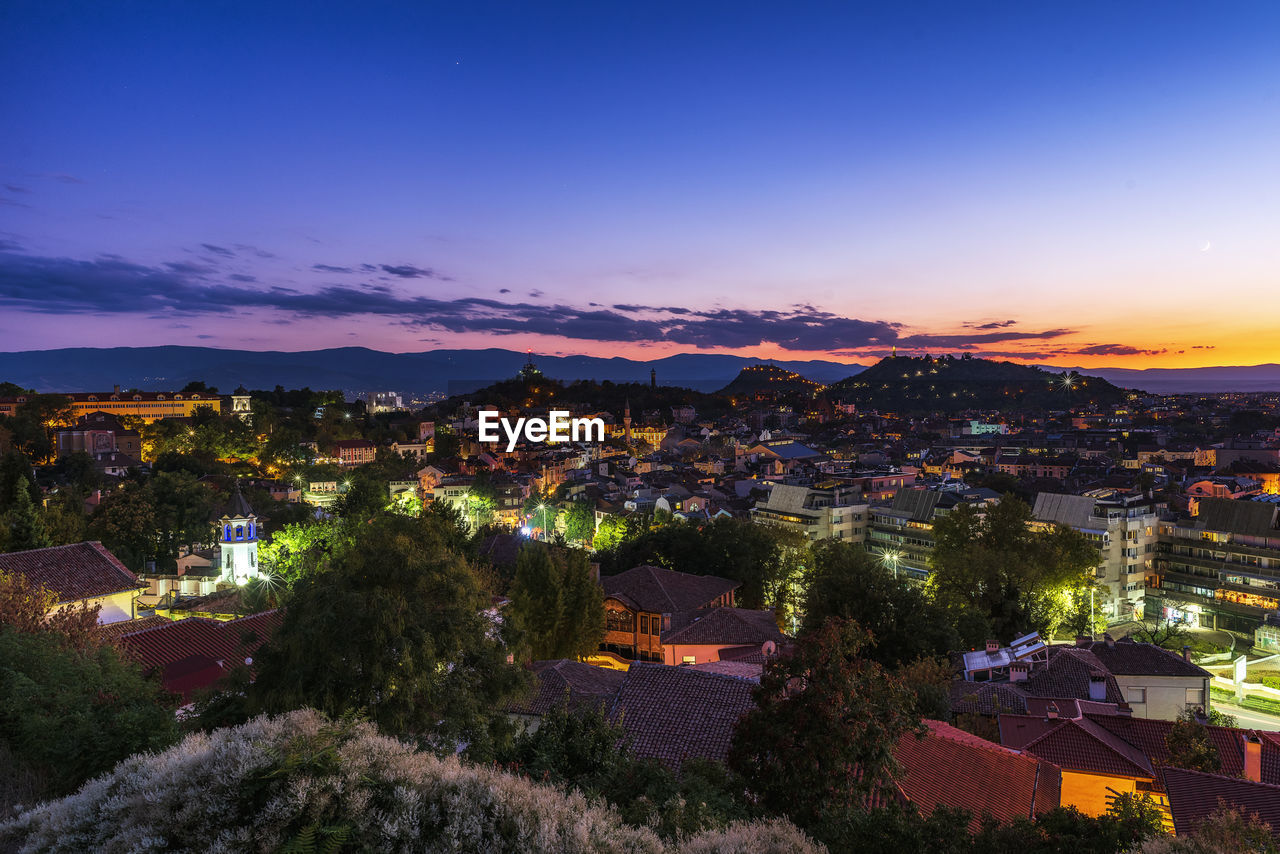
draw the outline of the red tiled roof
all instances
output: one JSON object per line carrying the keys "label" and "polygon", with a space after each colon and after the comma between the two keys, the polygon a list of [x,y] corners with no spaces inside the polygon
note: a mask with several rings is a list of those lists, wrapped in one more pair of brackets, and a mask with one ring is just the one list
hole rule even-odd
{"label": "red tiled roof", "polygon": [[[213,684],[221,673],[250,662],[252,654],[281,624],[284,614],[277,609],[234,620],[223,622],[205,618],[191,618],[169,622],[119,637],[115,642],[147,670],[161,670],[166,689],[189,695],[190,691]],[[207,666],[208,662],[221,662],[217,673]],[[201,678],[190,684],[192,672],[203,673]]]}
{"label": "red tiled roof", "polygon": [[741,716],[755,706],[752,696],[755,685],[742,679],[680,667],[637,661],[628,670],[611,712],[615,720],[621,715],[621,725],[628,735],[633,753],[641,758],[655,758],[669,766],[678,767],[688,758],[701,758],[724,761],[727,757],[734,729]]}
{"label": "red tiled roof", "polygon": [[1061,775],[1059,769],[1052,764],[1001,746],[939,721],[925,720],[928,731],[922,738],[912,734],[900,738],[894,754],[902,769],[898,784],[899,791],[926,816],[939,806],[961,807],[972,813],[971,832],[978,829],[984,815],[990,815],[1003,823],[1018,817],[1031,818],[1060,806]]}
{"label": "red tiled roof", "polygon": [[171,622],[169,618],[154,615],[130,620],[126,620],[100,625],[94,628],[94,633],[100,640],[113,643],[123,636],[161,625],[165,625]]}
{"label": "red tiled roof", "polygon": [[544,715],[557,705],[567,703],[569,710],[592,704],[611,706],[625,678],[624,672],[564,659],[534,662],[532,666],[536,681],[533,693],[525,700],[512,705],[508,711],[521,714]]}
{"label": "red tiled roof", "polygon": [[[1155,764],[1163,764],[1168,761],[1171,755],[1166,742],[1167,734],[1175,722],[1165,720],[1103,715],[1086,715],[1089,720],[1133,745]],[[1205,726],[1209,741],[1218,751],[1221,763],[1220,772],[1230,775],[1239,775],[1243,773],[1243,748],[1240,738],[1243,730],[1214,726]],[[1280,779],[1267,781],[1280,783]]]}
{"label": "red tiled roof", "polygon": [[32,550],[0,554],[0,572],[17,573],[53,592],[60,604],[145,588],[144,584],[99,542],[93,541]]}
{"label": "red tiled roof", "polygon": [[713,576],[699,576],[651,566],[639,566],[616,575],[601,578],[601,584],[606,597],[613,597],[638,610],[656,613],[672,613],[695,610],[706,607],[727,593],[741,586],[740,582]]}
{"label": "red tiled roof", "polygon": [[1161,770],[1176,833],[1181,836],[1194,833],[1208,816],[1218,810],[1221,802],[1240,809],[1247,814],[1257,814],[1262,821],[1270,825],[1273,836],[1280,840],[1280,786],[1256,782],[1240,778],[1168,767]]}
{"label": "red tiled roof", "polygon": [[1186,660],[1179,654],[1148,643],[1138,643],[1127,637],[1110,643],[1103,641],[1095,641],[1087,648],[1101,661],[1110,673],[1118,675],[1143,675],[1184,676],[1201,679],[1210,678],[1211,674],[1198,666]]}
{"label": "red tiled roof", "polygon": [[725,607],[700,610],[679,615],[681,625],[663,633],[661,639],[663,645],[738,645],[761,644],[767,641],[781,643],[789,639],[777,627],[775,613],[771,610],[753,610]]}
{"label": "red tiled roof", "polygon": [[1086,718],[1076,720],[1065,720],[1044,734],[1025,744],[1026,751],[1049,761],[1066,770],[1074,770],[1128,777],[1154,779],[1154,772],[1150,760],[1139,750]]}

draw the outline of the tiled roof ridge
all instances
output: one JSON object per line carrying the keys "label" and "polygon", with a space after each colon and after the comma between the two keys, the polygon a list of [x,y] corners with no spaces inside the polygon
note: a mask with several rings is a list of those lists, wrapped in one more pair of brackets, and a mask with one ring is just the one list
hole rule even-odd
{"label": "tiled roof ridge", "polygon": [[1012,755],[1030,762],[1052,764],[1046,760],[1033,756],[1028,756],[1025,751],[1007,747],[963,730],[943,721],[925,718],[923,722],[933,734],[939,737],[985,750],[1001,755]]}

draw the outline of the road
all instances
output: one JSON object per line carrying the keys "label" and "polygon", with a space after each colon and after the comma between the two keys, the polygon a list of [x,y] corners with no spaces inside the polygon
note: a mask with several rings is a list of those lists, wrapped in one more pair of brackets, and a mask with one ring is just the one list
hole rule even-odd
{"label": "road", "polygon": [[1239,726],[1243,728],[1273,731],[1280,731],[1280,716],[1276,716],[1250,709],[1244,709],[1215,698],[1212,703],[1212,708],[1229,715],[1236,717]]}

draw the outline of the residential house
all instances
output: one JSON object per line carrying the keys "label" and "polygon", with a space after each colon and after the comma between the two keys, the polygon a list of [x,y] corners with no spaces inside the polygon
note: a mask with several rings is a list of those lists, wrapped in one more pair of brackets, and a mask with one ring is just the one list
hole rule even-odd
{"label": "residential house", "polygon": [[732,606],[738,582],[713,576],[698,576],[650,566],[639,566],[616,575],[601,578],[606,612],[606,631],[601,650],[614,653],[626,659],[661,662],[666,659],[661,638],[664,627],[670,630],[672,615],[712,608]]}
{"label": "residential house", "polygon": [[56,598],[51,612],[71,608],[100,606],[98,623],[109,623],[133,619],[136,615],[135,597],[147,586],[98,541],[45,548],[0,554],[0,573],[12,573],[22,575],[30,582],[51,591]]}

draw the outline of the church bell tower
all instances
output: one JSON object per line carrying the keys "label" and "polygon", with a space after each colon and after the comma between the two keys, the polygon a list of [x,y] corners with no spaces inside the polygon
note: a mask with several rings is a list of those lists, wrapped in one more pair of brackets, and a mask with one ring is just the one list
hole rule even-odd
{"label": "church bell tower", "polygon": [[258,529],[257,518],[252,509],[241,493],[238,483],[233,494],[218,522],[220,531],[219,541],[220,549],[220,581],[241,585],[260,575],[258,560]]}

